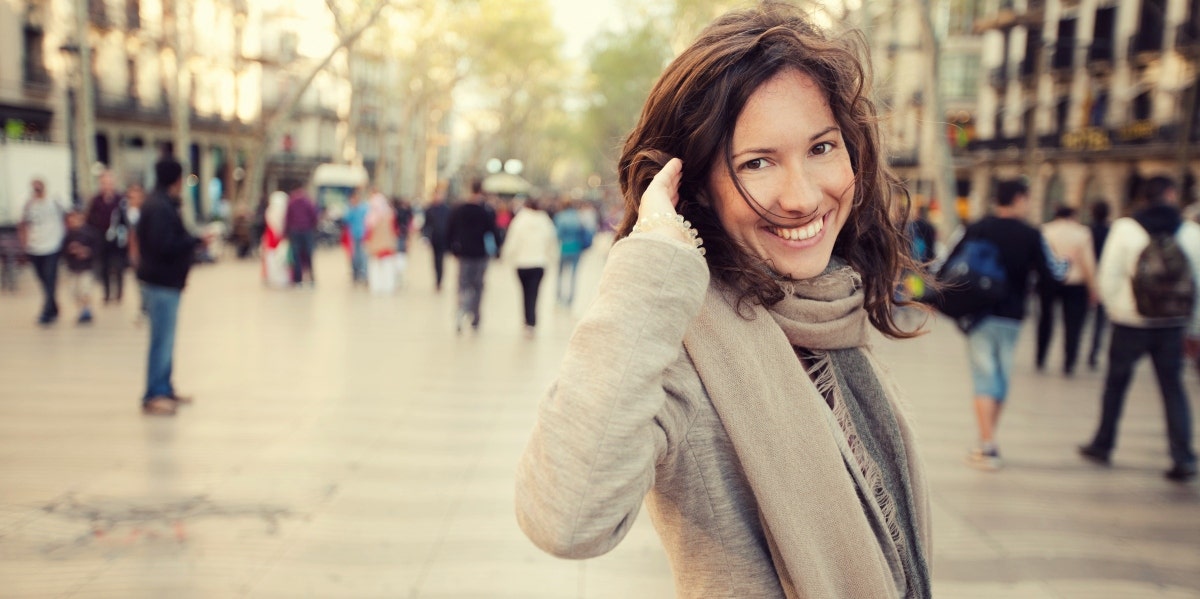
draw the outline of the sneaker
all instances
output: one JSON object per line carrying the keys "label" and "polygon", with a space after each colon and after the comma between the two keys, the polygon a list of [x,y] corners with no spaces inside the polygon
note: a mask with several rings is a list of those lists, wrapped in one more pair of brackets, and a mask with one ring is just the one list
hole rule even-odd
{"label": "sneaker", "polygon": [[1196,464],[1185,465],[1177,464],[1172,468],[1164,473],[1166,478],[1173,481],[1183,483],[1188,482],[1197,477],[1198,469]]}
{"label": "sneaker", "polygon": [[93,319],[92,315],[90,311],[85,309],[83,310],[78,318],[77,324],[87,324],[91,323]]}
{"label": "sneaker", "polygon": [[967,463],[970,466],[977,469],[987,471],[998,471],[1002,466],[1002,462],[998,452],[999,451],[994,449],[987,451],[980,447],[976,447],[968,454]]}
{"label": "sneaker", "polygon": [[1082,445],[1078,447],[1079,454],[1085,459],[1096,464],[1107,466],[1111,465],[1111,462],[1109,453],[1100,449],[1094,447],[1090,445]]}

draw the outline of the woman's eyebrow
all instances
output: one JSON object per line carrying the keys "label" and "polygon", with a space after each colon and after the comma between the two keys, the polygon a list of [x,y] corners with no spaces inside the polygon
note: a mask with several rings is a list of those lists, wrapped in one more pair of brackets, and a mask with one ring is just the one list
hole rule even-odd
{"label": "woman's eyebrow", "polygon": [[[746,154],[770,154],[776,152],[776,149],[771,147],[761,147],[757,148],[750,148],[739,151],[730,156],[735,159]],[[834,124],[810,136],[809,141],[810,143],[833,132],[840,132],[840,128]]]}

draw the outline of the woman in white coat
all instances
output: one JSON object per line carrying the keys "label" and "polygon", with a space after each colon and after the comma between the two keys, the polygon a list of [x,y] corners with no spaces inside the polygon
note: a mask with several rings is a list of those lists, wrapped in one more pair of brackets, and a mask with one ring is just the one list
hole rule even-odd
{"label": "woman in white coat", "polygon": [[526,200],[523,208],[517,212],[510,224],[503,247],[502,259],[508,264],[514,267],[521,285],[523,296],[525,331],[526,337],[532,337],[536,326],[536,312],[538,294],[545,269],[554,256],[557,245],[557,236],[554,224],[548,214],[540,208],[535,200]]}

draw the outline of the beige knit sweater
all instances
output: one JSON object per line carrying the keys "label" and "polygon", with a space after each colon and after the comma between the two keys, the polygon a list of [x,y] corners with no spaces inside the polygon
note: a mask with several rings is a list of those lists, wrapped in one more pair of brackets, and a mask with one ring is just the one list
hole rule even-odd
{"label": "beige knit sweater", "polygon": [[[785,595],[749,481],[682,341],[705,300],[710,277],[704,259],[683,245],[645,234],[620,241],[611,250],[596,300],[571,339],[558,380],[541,403],[529,445],[518,466],[516,500],[518,523],[533,542],[551,554],[569,558],[589,558],[608,552],[622,540],[645,502],[670,559],[679,597],[870,599],[899,596],[879,541],[873,536],[844,469],[796,467],[814,476],[803,483],[828,492],[828,509],[818,510],[822,520],[788,538],[863,554],[850,565],[788,564],[789,589]],[[919,464],[910,467],[918,521],[914,525],[929,548],[928,501]],[[909,455],[916,455],[901,409],[895,407]],[[837,428],[832,417],[825,419],[831,431]]]}

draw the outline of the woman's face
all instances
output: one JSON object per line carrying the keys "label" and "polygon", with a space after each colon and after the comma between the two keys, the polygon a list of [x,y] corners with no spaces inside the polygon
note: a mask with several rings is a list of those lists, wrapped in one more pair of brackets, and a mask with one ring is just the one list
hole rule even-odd
{"label": "woman's face", "polygon": [[738,192],[722,157],[710,168],[709,188],[719,220],[726,233],[745,250],[769,263],[776,272],[802,281],[820,274],[829,262],[836,238],[849,216],[854,194],[854,174],[841,132],[822,91],[809,75],[788,68],[767,81],[752,94],[735,124],[732,143],[732,161],[735,173],[748,193],[775,220],[789,226],[780,228],[761,218]]}

